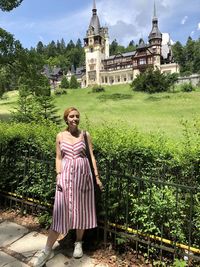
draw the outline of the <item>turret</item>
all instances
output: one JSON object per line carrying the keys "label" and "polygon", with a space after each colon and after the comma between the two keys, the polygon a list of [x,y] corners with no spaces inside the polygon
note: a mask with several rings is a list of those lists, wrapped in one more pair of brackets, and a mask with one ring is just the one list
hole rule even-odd
{"label": "turret", "polygon": [[154,13],[152,21],[152,29],[148,37],[150,45],[158,44],[161,45],[162,41],[162,34],[159,29],[158,26],[158,19],[156,15],[156,10],[155,1],[154,3]]}

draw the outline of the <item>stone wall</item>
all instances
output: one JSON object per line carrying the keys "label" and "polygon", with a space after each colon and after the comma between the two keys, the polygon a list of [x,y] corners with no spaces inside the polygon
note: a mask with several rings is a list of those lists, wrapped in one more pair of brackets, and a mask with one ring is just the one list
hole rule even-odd
{"label": "stone wall", "polygon": [[191,84],[195,86],[199,84],[200,84],[200,74],[193,74],[193,75],[185,77],[179,77],[178,80],[178,84],[188,83],[190,82],[193,83]]}

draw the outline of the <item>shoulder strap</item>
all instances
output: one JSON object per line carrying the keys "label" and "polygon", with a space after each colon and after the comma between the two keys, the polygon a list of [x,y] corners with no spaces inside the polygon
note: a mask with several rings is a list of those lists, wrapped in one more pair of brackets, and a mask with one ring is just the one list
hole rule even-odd
{"label": "shoulder strap", "polygon": [[89,161],[90,166],[93,178],[94,185],[95,183],[96,185],[95,172],[94,174],[94,169],[90,153],[88,141],[87,135],[85,130],[83,133],[83,134],[86,147],[86,155]]}
{"label": "shoulder strap", "polygon": [[89,160],[90,160],[91,157],[90,154],[88,142],[86,131],[83,131],[83,134],[86,147],[86,155]]}

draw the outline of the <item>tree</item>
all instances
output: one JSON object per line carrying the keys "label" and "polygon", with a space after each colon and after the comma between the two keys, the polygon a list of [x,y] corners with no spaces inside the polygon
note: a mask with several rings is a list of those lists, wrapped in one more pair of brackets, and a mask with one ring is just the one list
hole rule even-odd
{"label": "tree", "polygon": [[75,75],[72,75],[70,82],[70,88],[77,89],[79,86],[79,84]]}
{"label": "tree", "polygon": [[71,41],[67,44],[67,48],[65,49],[70,50],[74,48],[75,48],[75,46],[72,40],[69,40]]}
{"label": "tree", "polygon": [[60,84],[61,88],[65,89],[69,88],[70,85],[68,79],[64,76],[62,80],[61,81],[61,86]]}
{"label": "tree", "polygon": [[116,39],[114,39],[110,45],[110,55],[113,55],[117,53],[117,51],[118,43]]}
{"label": "tree", "polygon": [[3,11],[10,11],[15,8],[19,6],[21,4],[23,0],[0,0],[0,9]]}
{"label": "tree", "polygon": [[178,40],[172,47],[173,55],[175,62],[177,62],[180,66],[180,70],[181,72],[186,70],[185,66],[186,64],[186,60],[185,55],[184,48],[180,42]]}
{"label": "tree", "polygon": [[24,66],[24,50],[21,45],[19,41],[14,39],[13,35],[4,30],[4,29],[0,28],[0,41],[1,39],[0,46],[0,65],[1,79],[4,75],[2,77],[2,71],[4,72],[6,71],[6,83],[4,83],[4,87],[8,90],[17,84],[18,79],[21,74],[21,70]]}
{"label": "tree", "polygon": [[80,48],[82,48],[82,43],[79,37],[76,43],[76,48],[82,49]]}
{"label": "tree", "polygon": [[178,77],[175,75],[171,74],[167,74],[161,73],[159,69],[154,70],[153,68],[149,68],[144,72],[139,74],[133,81],[131,85],[132,89],[136,91],[141,91],[149,93],[154,93],[168,91],[172,85],[176,82]]}
{"label": "tree", "polygon": [[37,53],[42,54],[44,53],[44,46],[42,42],[40,41],[39,41],[36,47],[36,49]]}

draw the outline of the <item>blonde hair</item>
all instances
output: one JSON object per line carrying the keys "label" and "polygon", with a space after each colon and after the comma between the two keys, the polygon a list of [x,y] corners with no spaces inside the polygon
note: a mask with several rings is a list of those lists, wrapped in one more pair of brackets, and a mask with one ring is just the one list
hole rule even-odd
{"label": "blonde hair", "polygon": [[67,108],[64,112],[64,116],[63,117],[66,123],[67,123],[67,119],[70,112],[73,111],[77,111],[80,115],[80,113],[77,108],[73,107],[71,107]]}

